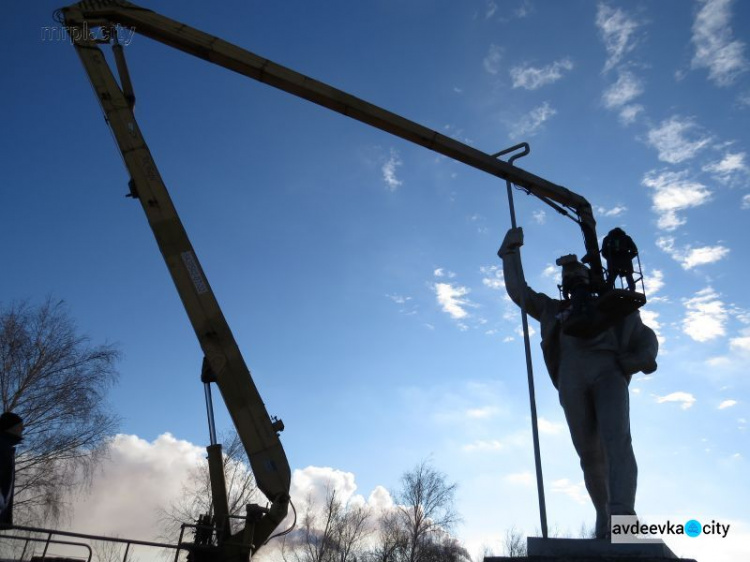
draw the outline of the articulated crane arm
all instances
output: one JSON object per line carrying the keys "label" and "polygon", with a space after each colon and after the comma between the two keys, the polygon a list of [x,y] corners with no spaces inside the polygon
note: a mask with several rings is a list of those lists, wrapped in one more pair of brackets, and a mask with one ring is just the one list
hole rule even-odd
{"label": "articulated crane arm", "polygon": [[[580,195],[437,132],[210,35],[123,0],[86,0],[59,10],[62,16],[117,142],[131,177],[131,194],[140,201],[206,358],[211,381],[215,379],[248,455],[259,489],[271,502],[271,509],[256,511],[254,524],[249,517],[244,531],[229,538],[219,556],[222,560],[245,558],[262,546],[287,513],[289,501],[290,469],[277,433],[284,428],[281,422],[270,417],[207,280],[133,115],[134,97],[122,51],[112,30],[122,26],[162,43],[287,92],[511,182],[575,220],[582,230],[586,252],[584,259],[590,265],[592,289],[603,293],[605,283],[596,234],[596,224],[590,203]],[[223,477],[213,476],[221,462],[221,452],[209,448],[216,517],[226,517],[227,511]],[[119,85],[98,45],[113,42],[120,81]],[[96,28],[103,30],[98,36],[91,32]]]}
{"label": "articulated crane arm", "polygon": [[[563,214],[570,211],[582,230],[586,252],[584,260],[590,264],[593,288],[603,288],[604,278],[596,233],[596,224],[590,203],[580,195],[469,146],[342,91],[263,58],[221,39],[122,0],[90,0],[80,2],[62,10],[67,25],[76,28],[87,29],[119,25],[133,29],[138,33],[208,61],[312,102],[427,148],[495,176],[508,180],[544,201]],[[79,49],[85,41],[75,42]]]}

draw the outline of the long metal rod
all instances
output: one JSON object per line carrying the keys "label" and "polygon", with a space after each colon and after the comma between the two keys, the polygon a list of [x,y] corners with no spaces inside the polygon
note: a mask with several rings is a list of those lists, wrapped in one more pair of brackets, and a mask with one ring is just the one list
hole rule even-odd
{"label": "long metal rod", "polygon": [[[528,324],[528,318],[525,305],[525,293],[523,289],[526,285],[522,268],[519,269],[520,285],[522,289],[520,293],[520,303],[528,383],[532,426],[532,432],[535,462],[537,488],[542,535],[544,539],[548,537],[546,506],[544,491],[538,428],[532,360]],[[506,180],[511,222],[512,228],[517,228],[517,223],[511,184],[510,180]],[[509,158],[508,162],[512,165],[515,160],[528,154],[530,151],[528,143],[522,143],[497,154],[498,156],[524,147],[524,152],[515,154]],[[519,263],[521,259],[521,251],[519,247],[518,252]]]}

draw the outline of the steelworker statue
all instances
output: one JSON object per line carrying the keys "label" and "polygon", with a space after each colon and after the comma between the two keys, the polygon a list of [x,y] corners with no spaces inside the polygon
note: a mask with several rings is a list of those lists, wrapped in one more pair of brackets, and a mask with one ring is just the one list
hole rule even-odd
{"label": "steelworker statue", "polygon": [[654,332],[643,324],[637,311],[628,315],[614,325],[589,338],[576,337],[562,333],[561,324],[571,312],[570,295],[588,283],[588,267],[577,261],[563,263],[563,299],[555,299],[533,290],[525,284],[518,250],[523,244],[523,230],[515,227],[507,233],[498,254],[502,258],[507,292],[516,304],[524,307],[528,315],[540,322],[541,344],[545,362],[565,414],[573,444],[578,454],[587,490],[596,510],[596,538],[608,538],[610,533],[610,516],[615,515],[635,515],[635,499],[637,479],[637,467],[631,441],[628,385],[633,374],[641,371],[648,374],[655,371],[658,343]]}

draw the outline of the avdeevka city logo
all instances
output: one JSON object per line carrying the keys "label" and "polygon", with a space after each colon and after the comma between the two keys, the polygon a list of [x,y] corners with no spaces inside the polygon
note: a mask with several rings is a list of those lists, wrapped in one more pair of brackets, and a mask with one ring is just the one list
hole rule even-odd
{"label": "avdeevka city logo", "polygon": [[702,533],[702,526],[700,522],[694,519],[693,519],[686,522],[684,528],[685,534],[691,537],[696,537]]}
{"label": "avdeevka city logo", "polygon": [[694,518],[682,523],[675,523],[669,520],[659,523],[645,523],[639,520],[637,516],[613,516],[611,523],[611,539],[613,543],[627,543],[660,542],[660,537],[675,535],[686,535],[692,538],[702,535],[709,536],[717,536],[725,539],[728,534],[731,526],[712,519],[710,523],[704,524]]}

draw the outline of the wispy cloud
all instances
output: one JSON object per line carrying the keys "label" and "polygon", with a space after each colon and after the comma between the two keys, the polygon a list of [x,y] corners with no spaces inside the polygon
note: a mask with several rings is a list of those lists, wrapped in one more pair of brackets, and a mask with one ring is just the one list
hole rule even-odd
{"label": "wispy cloud", "polygon": [[627,207],[623,205],[618,204],[613,207],[608,209],[599,205],[596,209],[596,211],[599,216],[612,217],[616,217],[621,215],[627,211]]}
{"label": "wispy cloud", "polygon": [[631,104],[623,107],[620,111],[619,117],[622,124],[625,125],[629,125],[633,123],[636,119],[639,114],[644,111],[644,107],[639,104]]}
{"label": "wispy cloud", "polygon": [[547,216],[545,211],[543,210],[537,210],[532,213],[533,218],[536,223],[542,225],[546,223],[546,220]]}
{"label": "wispy cloud", "polygon": [[495,14],[496,13],[498,8],[497,4],[493,1],[490,1],[486,3],[485,19],[491,19]]}
{"label": "wispy cloud", "polygon": [[735,352],[750,353],[750,336],[743,336],[730,339],[730,349]]}
{"label": "wispy cloud", "polygon": [[503,58],[503,49],[495,44],[491,44],[487,54],[483,60],[483,68],[489,73],[495,75],[500,71],[502,58]]}
{"label": "wispy cloud", "polygon": [[641,80],[635,76],[632,72],[625,70],[620,70],[618,80],[608,88],[605,91],[602,97],[603,102],[606,108],[611,109],[618,109],[627,104],[642,94],[644,90]]}
{"label": "wispy cloud", "polygon": [[750,194],[747,194],[742,197],[741,204],[741,208],[747,210],[745,209],[750,209]]}
{"label": "wispy cloud", "polygon": [[681,391],[677,391],[672,393],[665,396],[657,397],[657,403],[671,403],[673,402],[680,403],[680,407],[685,410],[690,408],[696,401],[695,397],[690,393]]}
{"label": "wispy cloud", "polygon": [[471,408],[466,411],[466,417],[473,419],[488,419],[494,417],[501,412],[500,408],[493,406],[486,406],[479,408]]}
{"label": "wispy cloud", "polygon": [[662,121],[660,125],[649,130],[647,134],[648,143],[657,150],[659,160],[673,164],[679,163],[693,158],[697,153],[711,142],[712,138],[708,135],[696,124],[692,118],[685,118],[676,115],[666,120]]}
{"label": "wispy cloud", "polygon": [[467,317],[468,315],[466,308],[472,306],[472,303],[465,297],[470,293],[470,289],[465,287],[448,283],[435,283],[433,287],[437,300],[443,311],[447,313],[454,319],[459,320]]}
{"label": "wispy cloud", "polygon": [[744,54],[745,44],[738,40],[733,39],[730,7],[733,0],[698,0],[702,7],[697,13],[692,29],[692,41],[695,48],[695,54],[690,65],[693,69],[704,68],[708,69],[708,78],[719,87],[725,87],[734,83],[738,76],[747,71],[750,66]]}
{"label": "wispy cloud", "polygon": [[618,70],[618,80],[604,91],[602,98],[602,102],[607,109],[619,111],[620,121],[626,125],[633,123],[639,113],[643,111],[643,106],[630,103],[643,93],[644,89],[642,81],[630,71],[626,70]]}
{"label": "wispy cloud", "polygon": [[381,168],[383,179],[387,187],[390,191],[394,191],[400,187],[404,182],[398,179],[396,174],[397,168],[401,166],[402,162],[397,151],[391,148],[389,158],[384,163]]}
{"label": "wispy cloud", "polygon": [[412,297],[405,296],[394,294],[395,295],[388,294],[385,296],[394,302],[394,303],[402,305],[407,303],[408,301],[412,300]]}
{"label": "wispy cloud", "polygon": [[505,448],[504,444],[498,440],[478,440],[474,442],[463,446],[463,450],[467,452],[484,452],[499,451]]}
{"label": "wispy cloud", "polygon": [[719,404],[718,409],[725,409],[736,405],[738,401],[730,399],[729,399],[723,401]]}
{"label": "wispy cloud", "polygon": [[745,161],[746,156],[746,152],[735,152],[737,153],[727,152],[720,161],[710,163],[702,167],[703,171],[710,173],[718,180],[723,183],[728,184],[732,183],[741,175],[747,175],[750,171]]}
{"label": "wispy cloud", "polygon": [[727,256],[730,252],[729,248],[721,245],[694,247],[687,245],[681,248],[676,246],[674,238],[670,236],[665,236],[657,239],[656,243],[659,248],[681,264],[682,268],[687,270],[719,261]]}
{"label": "wispy cloud", "polygon": [[588,504],[590,500],[585,488],[584,482],[582,481],[576,484],[565,478],[556,480],[551,482],[551,490],[556,493],[561,493],[569,497],[578,503],[582,505]]}
{"label": "wispy cloud", "polygon": [[562,78],[565,71],[569,71],[573,69],[573,62],[569,58],[565,58],[542,67],[534,67],[527,64],[514,67],[509,71],[512,79],[513,88],[524,88],[528,90],[535,90],[543,86],[554,83]]}
{"label": "wispy cloud", "polygon": [[603,72],[607,72],[619,64],[625,56],[635,48],[638,40],[637,31],[641,24],[621,9],[612,7],[604,3],[599,3],[595,22],[605,46],[608,55]]}
{"label": "wispy cloud", "polygon": [[694,297],[682,300],[687,312],[682,323],[683,332],[695,341],[705,342],[726,335],[725,327],[728,317],[727,309],[719,294],[715,292],[713,288],[708,287],[696,293]]}
{"label": "wispy cloud", "polygon": [[556,435],[564,433],[566,429],[565,423],[559,422],[554,422],[547,419],[543,417],[538,417],[538,429],[540,433],[552,435]]}
{"label": "wispy cloud", "polygon": [[541,106],[535,108],[521,118],[511,129],[509,136],[511,139],[515,139],[526,136],[528,137],[533,136],[542,128],[543,124],[557,113],[555,109],[550,106],[548,102],[544,102]]}
{"label": "wispy cloud", "polygon": [[442,268],[437,268],[433,271],[433,275],[436,277],[440,278],[444,277],[451,278],[451,279],[456,277],[456,276],[455,272],[448,270],[446,271],[444,268],[440,267]]}
{"label": "wispy cloud", "polygon": [[528,471],[516,473],[511,473],[504,476],[502,479],[511,484],[528,486],[534,484],[536,480],[534,475]]}
{"label": "wispy cloud", "polygon": [[655,333],[661,346],[665,343],[666,339],[661,332],[661,324],[658,319],[659,313],[652,310],[640,309],[640,315],[644,324],[651,328]]}
{"label": "wispy cloud", "polygon": [[482,284],[487,287],[494,290],[500,290],[505,288],[504,276],[503,271],[499,266],[483,266],[479,268],[482,275]]}
{"label": "wispy cloud", "polygon": [[699,182],[688,178],[688,171],[677,172],[652,170],[645,175],[642,181],[643,185],[653,190],[652,197],[653,209],[659,216],[657,225],[661,230],[673,231],[687,221],[682,217],[678,216],[678,212],[707,203],[711,197],[711,192],[706,186]]}
{"label": "wispy cloud", "polygon": [[644,282],[646,293],[651,297],[661,290],[664,286],[664,276],[662,271],[657,269],[653,269],[644,276]]}

